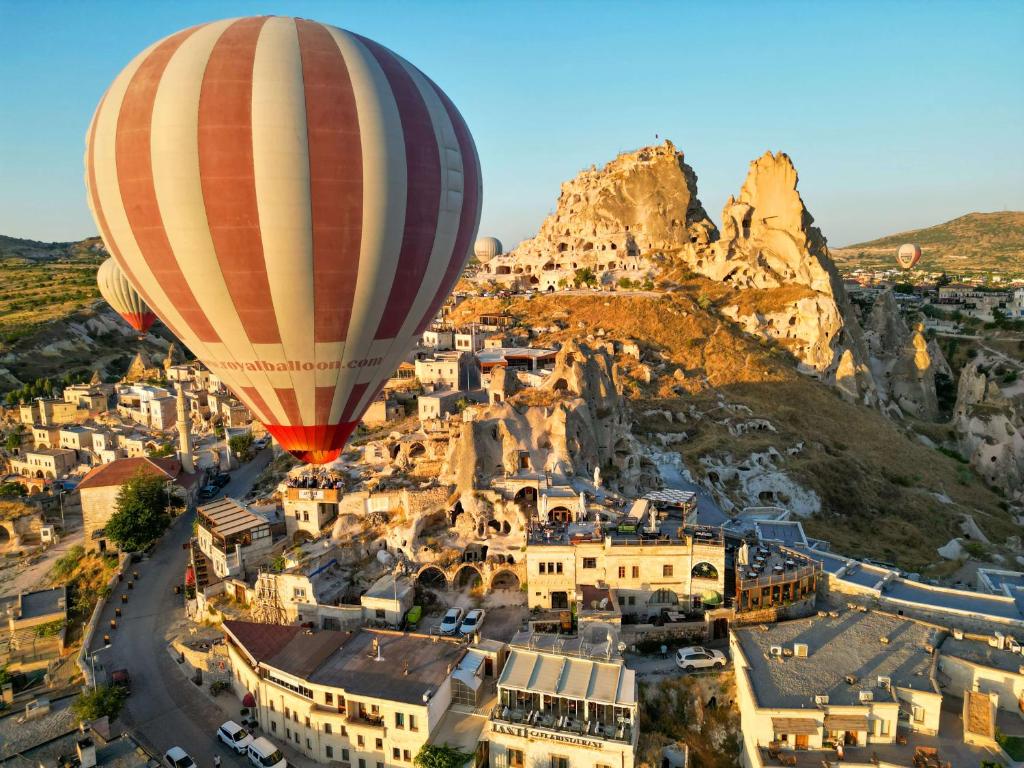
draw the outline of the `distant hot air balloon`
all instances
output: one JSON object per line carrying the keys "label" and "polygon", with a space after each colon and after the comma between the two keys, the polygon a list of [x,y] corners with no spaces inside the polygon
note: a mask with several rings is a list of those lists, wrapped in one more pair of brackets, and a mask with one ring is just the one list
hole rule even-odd
{"label": "distant hot air balloon", "polygon": [[100,293],[107,302],[128,324],[140,334],[145,334],[157,318],[125,276],[123,272],[113,259],[109,258],[102,263],[97,273],[97,283]]}
{"label": "distant hot air balloon", "polygon": [[919,261],[922,254],[920,247],[914,244],[905,244],[900,246],[897,253],[897,260],[901,268],[906,269],[912,269]]}
{"label": "distant hot air balloon", "polygon": [[496,238],[487,236],[477,239],[474,245],[474,255],[481,263],[485,263],[502,253],[502,243]]}
{"label": "distant hot air balloon", "polygon": [[284,17],[253,17],[212,22],[183,30],[149,47],[125,68],[102,97],[87,135],[85,163],[89,203],[106,245],[141,295],[178,338],[227,384],[284,447],[302,460],[321,463],[335,459],[365,410],[428,325],[454,285],[470,253],[479,220],[481,200],[480,166],[472,137],[456,107],[428,77],[396,54],[363,36],[311,21]]}

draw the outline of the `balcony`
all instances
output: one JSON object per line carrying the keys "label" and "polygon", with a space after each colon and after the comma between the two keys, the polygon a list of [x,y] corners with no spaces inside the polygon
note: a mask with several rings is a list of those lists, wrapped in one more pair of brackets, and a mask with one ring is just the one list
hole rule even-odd
{"label": "balcony", "polygon": [[524,727],[524,736],[545,738],[547,734],[557,739],[566,735],[632,744],[633,732],[631,721],[621,716],[611,722],[601,719],[586,721],[572,715],[562,715],[554,712],[505,706],[500,704],[491,712],[491,720]]}
{"label": "balcony", "polygon": [[355,712],[350,712],[345,716],[345,721],[347,725],[355,727],[368,727],[383,730],[385,726],[383,717],[363,711],[357,711]]}

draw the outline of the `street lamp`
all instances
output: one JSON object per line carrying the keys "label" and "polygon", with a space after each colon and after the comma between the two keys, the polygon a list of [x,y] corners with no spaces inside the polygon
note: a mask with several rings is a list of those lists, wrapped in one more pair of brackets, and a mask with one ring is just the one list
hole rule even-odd
{"label": "street lamp", "polygon": [[90,654],[90,663],[92,675],[92,686],[95,691],[97,687],[96,683],[95,662],[95,657],[100,653],[109,649],[113,646],[105,645]]}

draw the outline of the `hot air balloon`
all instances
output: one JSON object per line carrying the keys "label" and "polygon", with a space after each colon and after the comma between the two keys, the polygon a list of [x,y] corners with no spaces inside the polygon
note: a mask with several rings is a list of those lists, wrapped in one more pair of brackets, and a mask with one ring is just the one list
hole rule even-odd
{"label": "hot air balloon", "polygon": [[474,256],[482,263],[486,263],[496,256],[500,255],[503,251],[501,242],[496,238],[487,236],[477,239],[474,245]]}
{"label": "hot air balloon", "polygon": [[145,334],[156,319],[156,317],[113,259],[109,258],[102,263],[97,273],[97,283],[100,293],[107,302],[127,323],[141,335]]}
{"label": "hot air balloon", "polygon": [[391,51],[361,35],[308,20],[284,17],[250,17],[213,22],[183,30],[148,47],[118,75],[98,105],[86,138],[85,173],[89,203],[104,241],[127,277],[170,330],[244,402],[284,448],[306,462],[323,463],[335,459],[367,407],[431,321],[466,264],[479,222],[481,198],[480,165],[471,134],[454,104],[426,75]]}
{"label": "hot air balloon", "polygon": [[922,254],[920,247],[914,244],[905,244],[900,246],[897,253],[897,261],[901,268],[906,269],[911,269],[919,262]]}

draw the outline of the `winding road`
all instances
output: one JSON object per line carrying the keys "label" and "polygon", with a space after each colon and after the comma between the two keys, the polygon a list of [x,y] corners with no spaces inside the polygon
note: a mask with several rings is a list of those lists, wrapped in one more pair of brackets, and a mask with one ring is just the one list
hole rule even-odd
{"label": "winding road", "polygon": [[[212,767],[214,755],[219,755],[225,765],[247,765],[248,761],[230,752],[214,738],[216,728],[225,719],[221,710],[189,681],[168,652],[167,645],[174,625],[184,620],[184,596],[174,593],[174,585],[182,584],[194,512],[178,517],[148,558],[132,567],[140,574],[132,590],[127,590],[127,580],[117,586],[102,615],[92,646],[98,679],[102,681],[110,670],[127,668],[132,678],[132,693],[121,716],[122,720],[153,753],[161,755],[174,744],[183,747],[202,768]],[[270,449],[266,449],[236,471],[221,493],[236,498],[243,497],[272,457]],[[108,630],[116,607],[123,609],[117,630]],[[111,646],[103,651],[104,632],[111,635]],[[121,605],[121,593],[130,596],[127,604]]]}

